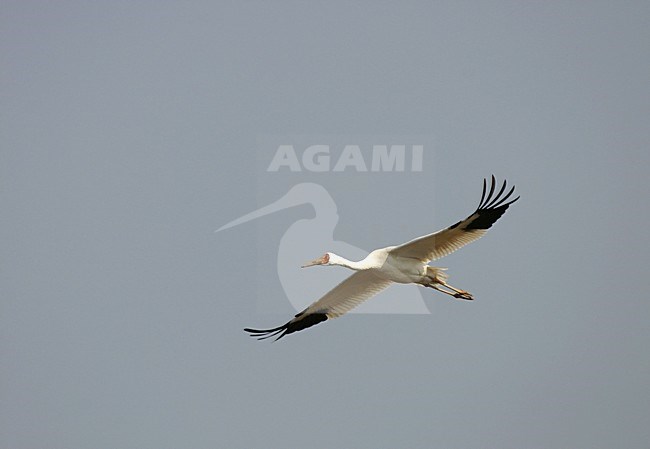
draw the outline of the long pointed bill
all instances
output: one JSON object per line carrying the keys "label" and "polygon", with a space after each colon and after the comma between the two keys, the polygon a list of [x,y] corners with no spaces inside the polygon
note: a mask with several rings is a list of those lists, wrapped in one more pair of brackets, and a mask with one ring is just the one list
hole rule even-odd
{"label": "long pointed bill", "polygon": [[320,259],[315,259],[302,265],[301,268],[305,268],[313,266],[322,264]]}
{"label": "long pointed bill", "polygon": [[327,263],[329,262],[329,257],[326,253],[326,255],[308,262],[301,266],[301,268],[311,267],[311,266],[328,264]]}

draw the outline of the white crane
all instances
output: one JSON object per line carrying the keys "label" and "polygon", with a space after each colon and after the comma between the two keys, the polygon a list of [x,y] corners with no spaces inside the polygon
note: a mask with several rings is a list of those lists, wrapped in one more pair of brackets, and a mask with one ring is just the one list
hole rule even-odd
{"label": "white crane", "polygon": [[507,187],[505,179],[497,195],[493,196],[496,185],[496,177],[492,176],[490,189],[487,195],[487,180],[484,179],[482,197],[476,210],[467,218],[443,230],[417,238],[398,246],[390,246],[372,251],[366,258],[358,262],[351,261],[328,251],[323,256],[305,264],[303,268],[318,265],[337,265],[349,268],[355,272],[284,325],[275,328],[262,330],[247,328],[243,330],[260,339],[274,337],[281,338],[286,335],[308,328],[328,319],[341,316],[394,283],[408,284],[412,283],[432,288],[458,299],[472,300],[473,296],[469,292],[453,287],[446,282],[447,276],[444,268],[428,266],[429,262],[443,257],[482,237],[487,231],[519,197],[506,202],[514,191],[514,185],[505,196],[501,196]]}

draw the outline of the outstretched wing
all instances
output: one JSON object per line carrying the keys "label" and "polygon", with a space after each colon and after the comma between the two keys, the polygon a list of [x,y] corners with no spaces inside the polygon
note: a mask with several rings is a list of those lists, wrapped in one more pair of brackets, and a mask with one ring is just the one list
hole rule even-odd
{"label": "outstretched wing", "polygon": [[496,185],[496,177],[492,176],[490,189],[486,198],[487,186],[487,180],[484,179],[482,196],[478,207],[475,212],[465,219],[447,228],[431,234],[420,237],[394,248],[391,253],[398,256],[417,259],[427,263],[432,260],[439,259],[482,237],[493,224],[503,215],[510,205],[519,199],[518,197],[506,203],[514,191],[514,185],[505,196],[501,196],[507,187],[505,179],[497,195],[493,197]]}
{"label": "outstretched wing", "polygon": [[284,325],[275,328],[262,330],[248,328],[244,330],[260,340],[276,336],[276,341],[286,335],[308,328],[328,319],[339,317],[378,293],[390,285],[391,281],[383,279],[374,274],[372,270],[363,270],[354,273],[344,280],[318,300],[313,303]]}

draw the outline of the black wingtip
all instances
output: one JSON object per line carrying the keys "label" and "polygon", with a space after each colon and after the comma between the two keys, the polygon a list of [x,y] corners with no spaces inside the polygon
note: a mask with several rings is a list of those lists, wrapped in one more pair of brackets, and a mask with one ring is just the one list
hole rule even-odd
{"label": "black wingtip", "polygon": [[270,329],[259,329],[245,328],[244,331],[250,334],[250,336],[259,340],[264,340],[269,338],[276,337],[275,342],[286,335],[306,329],[328,319],[327,313],[309,313],[305,314],[304,311],[297,315],[294,319],[281,326]]}
{"label": "black wingtip", "polygon": [[463,229],[468,230],[489,229],[505,212],[510,205],[517,201],[520,197],[518,196],[513,200],[506,202],[511,196],[516,188],[513,186],[506,195],[503,195],[507,184],[505,180],[496,195],[494,195],[496,187],[496,178],[492,174],[489,192],[487,190],[487,179],[484,177],[483,190],[481,200],[477,209],[473,215],[478,215]]}

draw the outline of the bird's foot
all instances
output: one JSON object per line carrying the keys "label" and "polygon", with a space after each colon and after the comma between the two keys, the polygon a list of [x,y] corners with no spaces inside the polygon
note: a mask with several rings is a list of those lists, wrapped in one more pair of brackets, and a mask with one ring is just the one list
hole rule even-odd
{"label": "bird's foot", "polygon": [[461,291],[456,292],[453,296],[458,299],[471,300],[473,300],[474,299],[472,294],[466,291],[461,290]]}

